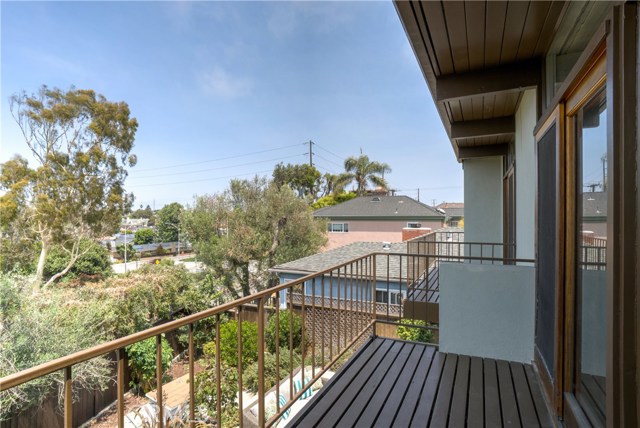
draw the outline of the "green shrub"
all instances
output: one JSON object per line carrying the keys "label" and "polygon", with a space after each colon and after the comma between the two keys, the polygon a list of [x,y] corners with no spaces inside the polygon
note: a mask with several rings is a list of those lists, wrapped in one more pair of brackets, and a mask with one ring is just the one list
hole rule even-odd
{"label": "green shrub", "polygon": [[[89,240],[83,240],[80,245],[80,252],[85,254],[80,255],[72,267],[64,278],[69,279],[81,277],[90,277],[93,279],[100,279],[113,275],[109,253],[105,247]],[[60,272],[65,269],[70,260],[70,254],[62,248],[58,246],[51,249],[48,254],[45,262],[44,271],[44,277],[47,279]]]}
{"label": "green shrub", "polygon": [[[126,347],[132,379],[130,386],[134,387],[140,391],[145,393],[155,388],[156,382],[156,338],[152,337],[143,341],[135,343]],[[171,365],[172,357],[172,350],[166,339],[162,336],[161,340],[162,360],[162,373],[166,372]]]}
{"label": "green shrub", "polygon": [[[220,352],[221,361],[231,367],[237,367],[238,363],[237,346],[237,332],[238,328],[236,320],[231,320],[221,325],[220,330]],[[244,321],[242,324],[242,352],[243,362],[242,367],[245,368],[257,360],[257,324],[252,322]]]}
{"label": "green shrub", "polygon": [[[433,332],[429,329],[408,327],[402,326],[398,326],[397,333],[400,339],[411,341],[419,342],[430,343],[433,337]],[[427,326],[426,322],[419,320],[414,320],[406,319],[402,321],[404,324],[408,324],[418,326]]]}
{"label": "green shrub", "polygon": [[[294,313],[292,313],[288,310],[283,311],[280,311],[279,320],[279,346],[288,348],[289,344],[290,320],[290,313],[291,315],[293,348],[300,351],[302,340],[302,318]],[[276,316],[272,315],[269,320],[265,333],[265,337],[268,351],[275,354],[276,344]]]}
{"label": "green shrub", "polygon": [[[195,382],[195,401],[197,410],[200,414],[197,419],[213,421],[216,418],[217,400],[216,369],[215,364],[215,342],[208,342],[203,349],[204,357],[201,361],[205,364],[202,371],[196,375]],[[221,389],[222,427],[236,427],[238,424],[238,416],[236,398],[238,391],[238,375],[236,367],[231,367],[221,362],[221,378],[220,383]]]}
{"label": "green shrub", "polygon": [[[75,302],[73,293],[66,289],[55,288],[49,289],[45,292],[35,292],[30,285],[32,278],[4,275],[0,274],[0,319],[0,378],[8,375],[96,345],[107,339],[102,331],[102,320],[94,315],[93,310],[96,306],[90,303]],[[0,420],[39,405],[57,387],[60,393],[63,384],[62,371],[56,372],[23,384],[0,393]],[[76,395],[81,388],[104,390],[110,381],[111,369],[110,362],[103,356],[73,366],[73,388]]]}
{"label": "green shrub", "polygon": [[136,231],[134,237],[134,244],[138,245],[149,244],[153,242],[155,238],[155,232],[151,229],[147,228],[143,228]]}
{"label": "green shrub", "polygon": [[[279,354],[279,370],[276,361],[276,355],[273,353],[265,353],[264,358],[264,374],[265,390],[268,390],[276,384],[279,380],[284,378],[289,375],[290,371],[289,369],[290,365],[289,360],[290,354],[288,348],[281,348]],[[243,374],[243,386],[249,391],[256,393],[258,389],[259,376],[258,375],[258,363],[257,361],[247,367]],[[300,354],[294,351],[292,361],[293,370],[301,366],[301,359]]]}

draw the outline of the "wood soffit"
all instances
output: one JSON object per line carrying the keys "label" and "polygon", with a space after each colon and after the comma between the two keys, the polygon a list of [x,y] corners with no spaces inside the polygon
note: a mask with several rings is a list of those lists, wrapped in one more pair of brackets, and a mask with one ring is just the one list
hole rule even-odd
{"label": "wood soffit", "polygon": [[518,2],[496,1],[486,2],[464,1],[414,1],[394,0],[395,6],[405,30],[458,159],[463,159],[460,152],[463,147],[502,144],[514,140],[515,125],[511,127],[512,120],[524,90],[540,86],[542,77],[541,61],[549,47],[564,9],[564,1],[526,1]]}

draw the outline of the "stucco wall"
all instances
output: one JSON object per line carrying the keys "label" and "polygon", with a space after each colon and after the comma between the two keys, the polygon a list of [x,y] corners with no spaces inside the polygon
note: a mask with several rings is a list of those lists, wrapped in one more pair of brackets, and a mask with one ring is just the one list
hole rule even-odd
{"label": "stucco wall", "polygon": [[525,92],[515,116],[516,127],[515,142],[516,215],[516,258],[535,259],[535,189],[536,179],[535,146],[533,131],[536,124],[536,91],[532,89]]}
{"label": "stucco wall", "polygon": [[335,220],[334,223],[348,223],[349,231],[345,233],[337,232],[328,232],[328,241],[323,250],[327,250],[331,249],[355,242],[402,242],[402,229],[406,227],[408,222],[416,222],[421,223],[422,227],[434,230],[441,228],[443,223],[439,221],[411,220],[393,221],[370,221],[348,220]]}
{"label": "stucco wall", "polygon": [[503,238],[502,229],[503,214],[502,203],[502,194],[503,190],[502,179],[502,156],[464,160],[464,192],[465,214],[465,242],[502,242]]}
{"label": "stucco wall", "polygon": [[440,268],[440,351],[475,356],[492,358],[529,363],[533,360],[534,350],[535,289],[534,279],[535,273],[534,267],[486,265],[451,263],[441,263]]}

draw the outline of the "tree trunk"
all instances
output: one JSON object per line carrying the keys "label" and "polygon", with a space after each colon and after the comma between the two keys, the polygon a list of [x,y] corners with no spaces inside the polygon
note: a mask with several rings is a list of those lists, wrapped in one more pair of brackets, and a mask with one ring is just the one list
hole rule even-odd
{"label": "tree trunk", "polygon": [[44,285],[44,289],[53,283],[58,279],[66,274],[73,266],[77,260],[79,255],[75,254],[77,255],[71,257],[70,261],[66,267],[62,271],[57,273],[50,278]]}
{"label": "tree trunk", "polygon": [[43,280],[44,269],[46,258],[48,251],[48,243],[44,242],[42,242],[42,246],[38,262],[36,274],[36,281],[40,284]]}

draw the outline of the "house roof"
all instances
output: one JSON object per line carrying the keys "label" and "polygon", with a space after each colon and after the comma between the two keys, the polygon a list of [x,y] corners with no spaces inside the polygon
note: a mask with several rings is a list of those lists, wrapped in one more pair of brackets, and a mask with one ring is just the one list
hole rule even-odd
{"label": "house roof", "polygon": [[583,217],[588,218],[599,217],[603,218],[607,216],[607,192],[583,192]]}
{"label": "house roof", "polygon": [[342,218],[358,218],[391,220],[396,219],[442,219],[444,216],[433,208],[427,205],[417,201],[407,196],[362,196],[350,200],[337,205],[320,208],[313,213],[314,217],[318,217],[335,219]]}
{"label": "house roof", "polygon": [[[325,270],[329,268],[375,252],[385,252],[382,242],[355,242],[327,251],[278,265],[270,269],[272,272],[281,273],[291,273],[304,275]],[[400,257],[391,257],[389,261],[389,276],[395,278],[399,276],[400,264]],[[388,252],[393,253],[407,253],[407,243],[391,243]],[[377,263],[377,275],[387,276],[386,268],[387,264],[385,259],[385,263]],[[406,275],[406,263],[407,257],[402,257],[403,271]]]}
{"label": "house roof", "polygon": [[460,218],[464,217],[464,203],[456,203],[444,202],[436,206],[436,209],[444,210],[446,217],[460,217]]}

